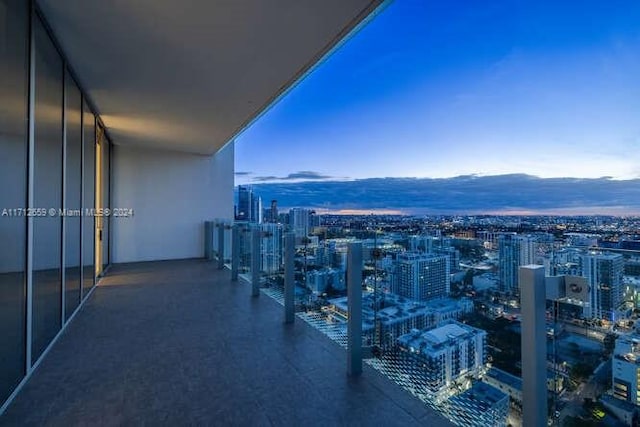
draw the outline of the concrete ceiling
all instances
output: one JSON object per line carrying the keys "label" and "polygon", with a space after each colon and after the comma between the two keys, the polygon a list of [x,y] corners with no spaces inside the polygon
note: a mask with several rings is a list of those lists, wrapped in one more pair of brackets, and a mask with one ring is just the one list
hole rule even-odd
{"label": "concrete ceiling", "polygon": [[96,107],[115,144],[147,146],[212,155],[254,119],[356,26],[379,6],[383,0],[101,0],[39,0],[39,5],[84,89]]}

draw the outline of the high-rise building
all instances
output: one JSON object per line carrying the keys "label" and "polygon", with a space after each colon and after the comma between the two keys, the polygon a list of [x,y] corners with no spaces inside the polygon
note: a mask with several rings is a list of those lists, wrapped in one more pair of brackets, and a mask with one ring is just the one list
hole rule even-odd
{"label": "high-rise building", "polygon": [[453,320],[449,320],[438,327],[424,331],[416,331],[400,336],[397,341],[403,356],[411,367],[412,374],[424,384],[427,392],[433,395],[436,400],[448,397],[451,393],[455,383],[464,383],[471,377],[479,377],[485,368],[486,360],[486,339],[487,335],[485,331]]}
{"label": "high-rise building", "polygon": [[306,275],[306,285],[308,289],[317,294],[320,294],[324,292],[330,287],[331,289],[339,291],[346,290],[345,275],[344,270],[328,268],[324,268],[322,269],[309,271]]}
{"label": "high-rise building", "polygon": [[580,258],[584,255],[584,251],[580,248],[568,247],[556,251],[552,251],[544,258],[545,271],[546,275],[552,276],[565,275],[580,275]]}
{"label": "high-rise building", "polygon": [[612,380],[614,397],[640,406],[640,396],[639,392],[640,386],[640,334],[635,332],[630,334],[620,336],[616,339],[612,362]]}
{"label": "high-rise building", "polygon": [[518,268],[524,265],[535,264],[536,242],[532,237],[513,234],[503,234],[498,237],[499,265],[499,289],[504,292],[515,294],[519,294],[518,273]]}
{"label": "high-rise building", "polygon": [[251,207],[251,211],[250,222],[258,223],[259,224],[263,223],[263,213],[262,200],[260,196],[253,195]]}
{"label": "high-rise building", "polygon": [[296,238],[300,238],[307,237],[310,232],[310,219],[311,211],[307,209],[301,208],[294,208],[289,211],[289,219],[291,226]]}
{"label": "high-rise building", "polygon": [[408,241],[408,250],[414,252],[431,253],[433,248],[433,237],[426,235],[416,235],[414,236],[409,236]]}
{"label": "high-rise building", "polygon": [[253,207],[253,192],[251,188],[247,186],[238,186],[238,199],[236,213],[236,219],[242,221],[251,221],[251,215]]}
{"label": "high-rise building", "polygon": [[314,229],[321,226],[321,220],[320,216],[316,214],[316,211],[310,211],[309,222],[310,231],[314,233]]}
{"label": "high-rise building", "polygon": [[254,193],[252,188],[248,186],[238,186],[238,200],[235,214],[236,220],[242,221],[246,221],[254,223],[262,223],[263,210],[262,207],[262,199]]}
{"label": "high-rise building", "polygon": [[460,251],[451,246],[447,247],[433,248],[433,254],[444,256],[445,255],[449,257],[450,272],[452,273],[456,272],[460,270]]}
{"label": "high-rise building", "polygon": [[591,252],[581,257],[581,274],[589,280],[590,304],[585,307],[585,317],[601,318],[611,320],[616,320],[616,311],[623,302],[624,285],[623,287],[624,260],[622,255],[596,252]]}
{"label": "high-rise building", "polygon": [[396,293],[407,298],[422,301],[445,297],[450,293],[450,261],[448,256],[442,256],[426,254],[406,252],[398,255],[395,264],[392,275],[392,287]]}
{"label": "high-rise building", "polygon": [[279,219],[278,215],[277,200],[271,200],[270,206],[271,207],[265,210],[267,214],[265,220],[267,222],[273,223],[277,223]]}
{"label": "high-rise building", "polygon": [[263,271],[268,274],[273,274],[279,271],[283,264],[283,234],[282,226],[276,224],[266,223],[259,226],[263,234],[261,241],[261,263]]}

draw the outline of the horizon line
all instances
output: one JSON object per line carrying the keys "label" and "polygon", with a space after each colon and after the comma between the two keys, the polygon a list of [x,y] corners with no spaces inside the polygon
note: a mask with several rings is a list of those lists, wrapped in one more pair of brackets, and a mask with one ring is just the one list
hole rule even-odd
{"label": "horizon line", "polygon": [[[330,177],[314,179],[290,179],[286,177],[274,177],[273,179],[257,180],[248,181],[244,183],[234,183],[234,187],[242,185],[286,184],[315,183],[342,182],[352,182],[383,179],[388,180],[448,180],[460,178],[486,178],[515,176],[539,179],[541,180],[558,179],[589,180],[595,180],[618,181],[620,182],[640,180],[640,176],[630,177],[601,176],[597,177],[557,176],[541,176],[532,174],[513,172],[515,173],[491,174],[482,174],[478,173],[455,175],[444,177],[389,176],[370,177],[362,178],[338,177]],[[247,176],[252,173],[242,172],[235,175],[238,176]]]}
{"label": "horizon line", "polygon": [[516,217],[531,216],[573,217],[586,216],[635,217],[640,217],[640,207],[633,210],[628,210],[624,207],[616,206],[593,208],[586,207],[574,208],[532,209],[501,209],[493,210],[441,211],[430,211],[424,208],[408,209],[404,208],[400,209],[392,208],[343,208],[331,209],[322,207],[297,205],[295,206],[279,206],[278,208],[284,211],[296,208],[307,209],[311,211],[315,211],[317,215],[358,216],[365,216],[369,215],[376,216],[407,216],[411,217],[420,216],[512,216]]}

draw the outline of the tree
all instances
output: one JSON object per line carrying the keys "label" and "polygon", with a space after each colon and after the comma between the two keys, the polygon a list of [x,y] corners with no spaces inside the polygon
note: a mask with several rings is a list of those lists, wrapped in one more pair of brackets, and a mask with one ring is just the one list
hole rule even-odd
{"label": "tree", "polygon": [[612,353],[615,347],[615,343],[617,336],[616,334],[612,333],[607,333],[603,341],[605,351],[606,355]]}
{"label": "tree", "polygon": [[452,297],[455,297],[460,296],[461,293],[463,288],[459,282],[451,282],[450,285],[450,293]]}
{"label": "tree", "polygon": [[573,354],[577,355],[580,353],[580,349],[578,344],[574,342],[570,342],[568,345],[570,349],[570,350]]}
{"label": "tree", "polygon": [[593,370],[592,366],[586,363],[582,362],[578,362],[571,368],[570,375],[572,379],[576,381],[580,381],[586,379],[592,374]]}
{"label": "tree", "polygon": [[468,269],[465,274],[465,275],[463,279],[463,284],[466,286],[472,286],[473,284],[473,280],[474,274],[473,269]]}

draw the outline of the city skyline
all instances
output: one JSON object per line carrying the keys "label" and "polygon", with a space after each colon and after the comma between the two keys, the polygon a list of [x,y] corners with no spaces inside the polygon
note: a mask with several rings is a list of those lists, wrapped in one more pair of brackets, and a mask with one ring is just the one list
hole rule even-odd
{"label": "city skyline", "polygon": [[251,185],[255,194],[265,201],[276,200],[281,208],[302,207],[314,209],[320,213],[357,214],[400,214],[411,215],[434,214],[543,215],[610,215],[619,216],[640,215],[640,180],[614,180],[607,178],[584,179],[568,178],[542,178],[521,174],[480,176],[471,175],[440,179],[416,178],[374,178],[344,181],[267,182]]}
{"label": "city skyline", "polygon": [[626,1],[605,5],[595,1],[554,3],[547,1],[527,4],[505,0],[497,1],[479,10],[466,2],[436,4],[410,0],[391,3],[236,139],[236,183],[345,180],[379,177],[418,177],[443,178],[469,174],[490,175],[524,173],[545,178],[558,177],[632,179],[640,177],[640,125],[635,118],[640,112],[640,31],[635,24],[640,17],[640,5]]}

